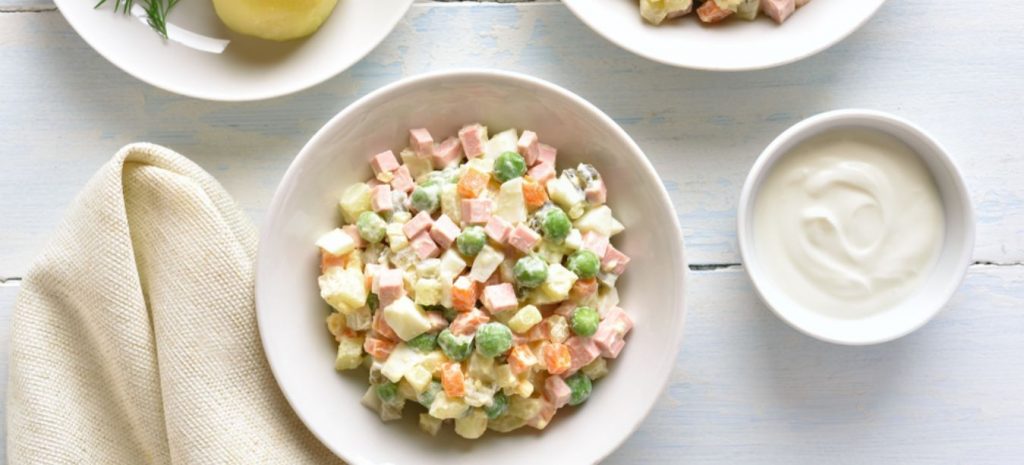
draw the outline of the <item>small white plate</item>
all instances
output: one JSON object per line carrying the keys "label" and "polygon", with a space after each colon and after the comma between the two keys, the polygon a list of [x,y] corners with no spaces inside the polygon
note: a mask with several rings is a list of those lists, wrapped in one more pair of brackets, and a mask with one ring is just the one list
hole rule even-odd
{"label": "small white plate", "polygon": [[408,10],[414,0],[341,0],[321,29],[308,38],[286,42],[275,42],[235,34],[220,22],[210,1],[181,1],[170,13],[169,22],[190,31],[213,38],[230,39],[231,43],[222,54],[204,52],[164,39],[148,26],[132,16],[113,11],[114,0],[94,10],[95,0],[55,0],[56,5],[77,33],[101,55],[116,66],[140,80],[174,93],[207,100],[228,101],[246,101],[266,99],[299,91],[320,83],[342,72],[365,56],[383,40]]}
{"label": "small white plate", "polygon": [[651,60],[678,67],[718,71],[738,71],[768,68],[782,65],[802,59],[826,49],[851,34],[873,15],[885,0],[814,0],[798,10],[783,24],[779,25],[766,17],[760,17],[754,22],[730,19],[720,24],[706,26],[694,17],[695,13],[654,26],[643,20],[639,13],[639,0],[563,0],[567,7],[593,30],[615,44],[633,53]]}

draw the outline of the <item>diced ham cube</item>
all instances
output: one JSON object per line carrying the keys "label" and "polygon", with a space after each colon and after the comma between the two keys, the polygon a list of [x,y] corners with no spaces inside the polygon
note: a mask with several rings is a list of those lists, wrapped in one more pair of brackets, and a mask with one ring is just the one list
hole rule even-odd
{"label": "diced ham cube", "polygon": [[434,142],[432,137],[428,130],[424,128],[410,129],[409,145],[420,158],[429,158],[433,153]]}
{"label": "diced ham cube", "polygon": [[450,247],[452,243],[456,240],[461,231],[459,227],[444,213],[438,219],[433,222],[430,231],[431,238],[441,247],[446,249]]}
{"label": "diced ham cube", "polygon": [[483,224],[487,223],[491,216],[492,206],[492,201],[489,199],[463,199],[461,203],[461,211],[462,221],[468,224]]}
{"label": "diced ham cube", "polygon": [[538,144],[539,148],[539,155],[536,163],[549,163],[552,167],[556,166],[556,162],[557,150],[553,147],[542,143]]}
{"label": "diced ham cube", "polygon": [[761,0],[761,10],[778,23],[782,23],[795,11],[796,5],[795,0]]}
{"label": "diced ham cube", "polygon": [[[366,181],[367,186],[371,188],[384,184],[379,180],[376,178],[372,178]],[[389,173],[387,173],[388,177],[389,177],[388,182],[390,182],[390,177],[393,177],[393,174]]]}
{"label": "diced ham cube", "polygon": [[415,185],[408,167],[406,165],[402,165],[394,171],[394,178],[389,182],[393,190],[408,193],[414,189]]}
{"label": "diced ham cube", "polygon": [[411,247],[420,260],[424,260],[430,258],[434,258],[440,255],[440,249],[431,237],[430,233],[426,231],[422,232],[411,240]]}
{"label": "diced ham cube", "polygon": [[525,130],[521,135],[517,143],[518,152],[522,155],[527,166],[533,166],[539,157],[540,148],[539,147],[539,142],[536,132]]}
{"label": "diced ham cube", "polygon": [[391,327],[383,317],[383,312],[378,312],[374,314],[371,328],[373,332],[381,338],[393,341],[399,341],[400,339]]}
{"label": "diced ham cube", "polygon": [[618,347],[623,341],[623,337],[611,328],[609,324],[602,322],[599,326],[597,331],[591,338],[600,350],[603,357],[610,358],[616,358],[622,347]]}
{"label": "diced ham cube", "polygon": [[503,283],[499,284],[491,285],[485,287],[483,292],[482,301],[485,307],[489,310],[491,314],[496,314],[501,312],[518,308],[518,301],[513,286],[509,283]]}
{"label": "diced ham cube", "polygon": [[607,189],[603,181],[604,180],[597,179],[590,183],[584,191],[586,199],[591,205],[603,205],[606,201],[607,193]]}
{"label": "diced ham cube", "polygon": [[434,147],[431,157],[433,167],[436,169],[443,169],[461,160],[462,156],[461,144],[457,138],[451,137]]}
{"label": "diced ham cube", "polygon": [[371,206],[375,212],[385,212],[392,211],[394,207],[392,199],[392,193],[391,186],[387,184],[382,184],[371,188]]}
{"label": "diced ham cube", "polygon": [[[707,23],[716,23],[721,21],[733,14],[732,10],[722,8],[718,6],[717,2],[713,1],[707,1],[697,9],[698,16],[701,21]],[[765,1],[771,1],[769,0],[762,0],[762,7]],[[794,0],[788,0],[791,2]]]}
{"label": "diced ham cube", "polygon": [[384,173],[392,173],[400,167],[399,163],[392,151],[388,150],[377,154],[371,159],[371,167],[376,176],[379,176]]}
{"label": "diced ham cube", "polygon": [[402,229],[407,238],[411,239],[430,229],[433,224],[433,220],[430,214],[426,211],[422,211],[403,225]]}
{"label": "diced ham cube", "polygon": [[343,232],[350,236],[353,240],[357,249],[365,248],[366,244],[361,237],[358,232],[358,228],[354,225],[347,225],[342,227]]}
{"label": "diced ham cube", "polygon": [[571,397],[571,389],[560,376],[550,376],[545,380],[544,393],[544,397],[553,404],[556,409],[562,407],[568,403]]}
{"label": "diced ham cube", "polygon": [[587,231],[582,238],[582,248],[594,252],[599,258],[604,256],[609,245],[609,238],[599,233],[592,231]]}
{"label": "diced ham cube", "polygon": [[380,361],[386,360],[395,347],[397,343],[386,339],[377,338],[373,336],[369,336],[365,339],[363,348],[373,359]]}
{"label": "diced ham cube", "polygon": [[608,322],[612,329],[624,336],[626,334],[633,328],[633,321],[624,310],[618,307],[614,307],[607,312],[603,319],[603,320]]}
{"label": "diced ham cube", "polygon": [[624,271],[631,259],[613,246],[609,244],[604,255],[603,254],[601,266],[604,271],[617,275],[621,275]]}
{"label": "diced ham cube", "polygon": [[448,327],[449,323],[443,316],[441,312],[434,311],[430,311],[425,313],[431,325],[431,326],[429,331],[433,332],[440,331]]}
{"label": "diced ham cube", "polygon": [[506,242],[509,233],[511,229],[511,225],[503,219],[497,216],[492,216],[487,222],[484,228],[486,235],[494,241],[502,244]]}
{"label": "diced ham cube", "polygon": [[535,181],[542,185],[546,185],[547,182],[555,178],[556,171],[554,163],[543,162],[539,162],[529,169],[528,176]]}
{"label": "diced ham cube", "polygon": [[451,323],[449,330],[453,333],[459,335],[470,335],[475,333],[478,327],[488,322],[490,319],[488,315],[482,311],[475,308],[467,312],[460,313]]}
{"label": "diced ham cube", "polygon": [[380,308],[384,308],[405,295],[404,280],[403,271],[396,269],[386,269],[379,272],[375,281],[376,284]]}
{"label": "diced ham cube", "polygon": [[367,263],[365,267],[364,275],[366,280],[370,283],[371,292],[375,294],[379,294],[379,276],[380,272],[386,269],[386,266],[374,263]]}
{"label": "diced ham cube", "polygon": [[602,351],[591,338],[582,338],[577,336],[573,336],[567,340],[565,344],[569,349],[572,361],[568,374],[574,373],[600,356]]}
{"label": "diced ham cube", "polygon": [[508,243],[517,249],[524,253],[529,253],[533,248],[541,239],[540,235],[528,227],[523,224],[520,224],[508,234]]}
{"label": "diced ham cube", "polygon": [[485,128],[479,124],[474,124],[463,127],[459,132],[458,136],[466,156],[471,159],[478,157],[484,154],[485,136]]}
{"label": "diced ham cube", "polygon": [[564,302],[555,309],[553,313],[564,317],[567,319],[571,318],[572,313],[574,312],[578,305],[573,302]]}

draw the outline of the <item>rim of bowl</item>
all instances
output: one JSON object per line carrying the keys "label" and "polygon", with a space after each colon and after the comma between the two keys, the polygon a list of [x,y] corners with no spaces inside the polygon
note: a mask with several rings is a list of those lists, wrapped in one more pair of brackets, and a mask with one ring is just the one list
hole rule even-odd
{"label": "rim of bowl", "polygon": [[400,0],[408,2],[404,12],[396,17],[387,27],[389,32],[383,35],[349,64],[320,76],[305,80],[295,86],[288,86],[284,91],[263,91],[241,96],[230,96],[216,95],[202,91],[180,88],[155,82],[152,78],[128,71],[120,62],[114,59],[108,49],[102,49],[97,47],[89,34],[82,34],[81,23],[72,19],[61,6],[68,0],[53,0],[58,10],[79,37],[84,41],[98,54],[121,71],[135,79],[156,88],[171,93],[195,99],[218,102],[251,102],[262,101],[290,95],[303,91],[323,83],[341,74],[360,62],[380,45],[391,33],[398,24],[407,14],[415,0]]}
{"label": "rim of bowl", "polygon": [[[862,109],[840,109],[817,114],[800,121],[777,136],[761,153],[750,170],[742,188],[737,213],[737,236],[744,267],[758,295],[774,314],[798,331],[822,341],[844,345],[871,345],[895,340],[913,332],[925,325],[946,306],[964,279],[972,260],[976,230],[974,209],[961,170],[943,146],[923,129],[903,118],[882,111]],[[765,289],[771,287],[761,276],[765,271],[756,265],[758,261],[753,250],[753,238],[748,232],[753,219],[756,195],[774,163],[790,151],[780,149],[784,146],[791,148],[804,141],[835,128],[820,129],[823,125],[839,122],[836,126],[865,127],[861,123],[868,120],[887,127],[903,130],[917,141],[929,147],[929,154],[914,150],[920,159],[932,158],[938,161],[949,176],[948,188],[958,197],[962,205],[959,212],[964,232],[964,241],[953,244],[944,241],[942,251],[954,249],[957,257],[955,270],[950,270],[939,295],[941,303],[910,324],[892,331],[880,332],[872,337],[845,338],[824,334],[791,318],[789,309],[781,308],[766,297]],[[938,185],[934,167],[926,165],[934,181]],[[907,138],[896,134],[888,133],[907,144]],[[867,128],[871,130],[887,132],[879,128]],[[941,272],[933,269],[932,274]],[[946,225],[950,221],[947,214]]]}
{"label": "rim of bowl", "polygon": [[[685,252],[685,244],[680,224],[671,200],[651,162],[632,138],[610,117],[594,105],[571,91],[548,81],[520,73],[505,70],[474,68],[464,68],[424,73],[400,79],[375,90],[351,103],[325,123],[309,140],[292,161],[275,190],[260,235],[255,266],[254,292],[257,323],[264,352],[275,380],[280,387],[278,372],[270,352],[266,350],[267,344],[266,333],[262,331],[261,292],[261,272],[262,252],[270,230],[267,226],[277,222],[284,201],[283,190],[285,186],[295,182],[297,167],[313,156],[312,147],[326,137],[328,130],[369,103],[401,88],[455,77],[488,80],[502,79],[538,87],[554,92],[587,110],[615,132],[616,136],[626,142],[640,163],[640,168],[650,177],[658,181],[658,193],[671,212],[669,224],[679,242],[681,254],[677,257],[682,279],[680,284],[673,289],[675,295],[673,301],[679,302],[680,328],[668,343],[669,352],[676,358],[681,348],[685,326],[685,290],[689,279],[689,270]],[[672,370],[667,370],[659,375],[657,396],[653,398],[635,424],[630,425],[629,432],[601,454],[597,461],[603,460],[623,444],[649,415],[657,400],[666,390]],[[307,419],[286,390],[280,389],[289,405],[306,427],[318,440],[339,457],[352,461],[352,457],[337,449],[309,425]]]}
{"label": "rim of bowl", "polygon": [[794,63],[815,55],[830,48],[848,37],[858,30],[872,18],[887,0],[880,0],[873,10],[848,31],[805,52],[786,59],[770,63],[735,66],[707,66],[691,63],[685,63],[673,61],[648,52],[640,48],[627,45],[593,24],[586,15],[575,8],[585,2],[570,1],[568,0],[563,2],[572,13],[576,17],[594,32],[606,40],[627,51],[643,58],[662,64],[679,68],[718,72],[738,72],[764,70],[783,66]]}

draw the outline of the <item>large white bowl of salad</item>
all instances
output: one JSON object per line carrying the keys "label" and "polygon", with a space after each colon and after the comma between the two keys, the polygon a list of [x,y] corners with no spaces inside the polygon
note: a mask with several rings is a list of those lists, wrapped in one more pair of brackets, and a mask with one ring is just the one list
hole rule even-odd
{"label": "large white bowl of salad", "polygon": [[567,463],[592,463],[608,455],[632,433],[655,403],[670,375],[682,336],[686,266],[679,224],[669,199],[651,164],[627,134],[603,113],[571,92],[535,78],[498,71],[452,71],[405,79],[362,98],[327,123],[303,149],[285,175],[264,222],[257,267],[257,310],[264,348],[279,385],[300,418],[327,447],[351,463]]}

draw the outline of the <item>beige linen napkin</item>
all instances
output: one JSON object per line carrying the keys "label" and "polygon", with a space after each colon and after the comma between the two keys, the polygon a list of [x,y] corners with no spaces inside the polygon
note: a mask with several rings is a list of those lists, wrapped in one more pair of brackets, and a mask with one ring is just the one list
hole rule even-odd
{"label": "beige linen napkin", "polygon": [[308,432],[289,407],[275,383],[262,350],[255,317],[253,291],[257,231],[213,178],[179,154],[152,144],[136,144],[123,148],[91,181],[76,200],[54,239],[27,275],[15,306],[12,328],[8,410],[8,456],[13,464],[104,464],[175,463],[188,464],[333,463],[338,460]]}

